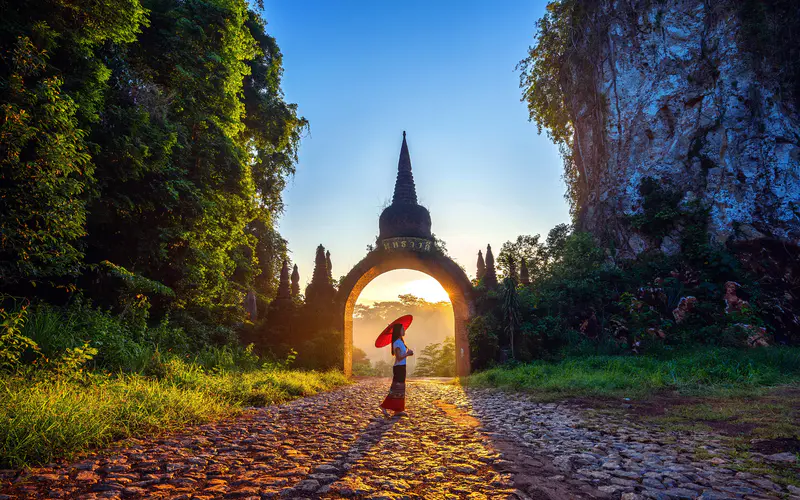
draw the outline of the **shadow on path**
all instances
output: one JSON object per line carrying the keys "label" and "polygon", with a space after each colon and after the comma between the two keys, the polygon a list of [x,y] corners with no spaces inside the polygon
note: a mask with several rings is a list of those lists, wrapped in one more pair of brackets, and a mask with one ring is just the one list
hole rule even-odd
{"label": "shadow on path", "polygon": [[347,450],[337,454],[330,460],[317,466],[289,491],[282,493],[289,496],[293,494],[304,495],[311,493],[323,494],[328,492],[331,484],[344,477],[355,464],[359,460],[368,452],[392,429],[394,425],[401,417],[385,418],[379,415],[371,417],[371,421]]}

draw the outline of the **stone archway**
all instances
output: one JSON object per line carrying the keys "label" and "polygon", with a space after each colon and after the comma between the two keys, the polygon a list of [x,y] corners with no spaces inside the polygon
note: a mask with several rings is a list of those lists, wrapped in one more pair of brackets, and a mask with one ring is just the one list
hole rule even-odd
{"label": "stone archway", "polygon": [[337,318],[342,318],[342,323],[344,350],[344,373],[349,376],[352,372],[353,314],[356,302],[363,289],[374,279],[385,272],[401,269],[408,269],[422,272],[436,279],[449,295],[453,309],[456,351],[456,376],[467,376],[470,372],[470,352],[467,331],[467,324],[474,311],[472,296],[472,285],[466,274],[453,260],[437,252],[431,241],[414,238],[394,238],[390,240],[384,240],[382,247],[371,252],[351,270],[340,284],[337,296]]}
{"label": "stone archway", "polygon": [[403,136],[392,203],[384,209],[379,218],[379,234],[376,248],[369,252],[367,256],[352,269],[339,285],[336,301],[338,318],[342,318],[344,353],[344,373],[349,376],[352,372],[353,315],[356,301],[364,288],[376,277],[391,270],[406,269],[420,271],[436,279],[449,295],[453,307],[455,331],[456,355],[456,375],[463,376],[470,374],[470,353],[467,332],[467,324],[474,311],[472,295],[472,285],[464,270],[438,248],[431,229],[431,217],[429,211],[418,203],[405,132]]}

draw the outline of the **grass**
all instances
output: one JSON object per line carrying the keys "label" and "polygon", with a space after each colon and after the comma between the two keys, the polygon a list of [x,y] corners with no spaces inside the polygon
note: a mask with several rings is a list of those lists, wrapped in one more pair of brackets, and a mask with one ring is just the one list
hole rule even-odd
{"label": "grass", "polygon": [[[734,469],[761,475],[770,475],[778,483],[800,486],[800,401],[800,388],[783,387],[764,391],[760,395],[745,397],[678,398],[662,401],[663,413],[659,415],[648,415],[641,420],[668,430],[687,432],[701,431],[721,435],[733,451],[729,458],[736,460],[727,466]],[[754,459],[751,453],[756,452],[768,455],[787,451],[798,454],[798,461],[794,464],[783,464]],[[695,457],[702,460],[708,458],[706,450],[695,450]]]}
{"label": "grass", "polygon": [[157,378],[134,374],[113,375],[93,373],[76,377],[57,377],[48,372],[31,372],[25,375],[0,377],[0,468],[15,468],[47,463],[59,459],[67,459],[93,448],[101,447],[122,438],[174,431],[191,424],[199,424],[235,415],[246,406],[258,406],[282,402],[296,397],[311,395],[349,382],[341,372],[307,372],[275,369],[240,372],[207,373],[195,365],[173,360],[163,378]]}
{"label": "grass", "polygon": [[163,433],[237,414],[246,406],[263,406],[317,393],[349,382],[343,373],[288,370],[292,357],[282,361],[260,357],[252,352],[252,346],[244,347],[234,342],[222,345],[192,339],[182,328],[166,323],[153,327],[142,321],[133,323],[79,301],[63,309],[41,303],[30,309],[19,304],[6,311],[0,299],[0,468],[29,466],[64,459],[122,438]]}
{"label": "grass", "polygon": [[656,356],[602,356],[572,357],[556,362],[540,361],[508,368],[496,368],[477,373],[461,380],[463,385],[531,391],[549,398],[581,396],[603,396],[641,398],[663,391],[673,390],[684,395],[724,395],[728,396],[758,393],[761,388],[779,385],[800,384],[800,348],[773,347],[750,350],[715,348],[701,348]]}
{"label": "grass", "polygon": [[[460,380],[463,385],[530,392],[542,400],[554,400],[572,397],[591,398],[591,412],[622,414],[628,423],[637,421],[669,431],[710,433],[723,436],[732,451],[725,466],[746,472],[770,476],[778,483],[800,486],[800,450],[796,447],[800,436],[800,348],[772,347],[752,350],[701,348],[651,356],[602,356],[570,357],[558,362],[539,361],[514,367],[490,369]],[[787,451],[799,454],[796,464],[780,464],[754,458],[755,452],[767,455]],[[706,449],[691,450],[699,461],[713,458]],[[620,396],[630,398],[630,403],[620,407],[619,400]]]}

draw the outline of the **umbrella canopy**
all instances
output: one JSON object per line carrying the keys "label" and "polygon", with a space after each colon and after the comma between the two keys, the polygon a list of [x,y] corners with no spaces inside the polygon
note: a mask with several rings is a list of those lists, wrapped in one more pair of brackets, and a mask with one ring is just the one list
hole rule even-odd
{"label": "umbrella canopy", "polygon": [[405,315],[396,319],[385,328],[377,338],[375,342],[375,347],[380,348],[389,345],[391,342],[392,336],[392,332],[394,325],[399,324],[403,325],[404,329],[408,329],[413,320],[413,315]]}

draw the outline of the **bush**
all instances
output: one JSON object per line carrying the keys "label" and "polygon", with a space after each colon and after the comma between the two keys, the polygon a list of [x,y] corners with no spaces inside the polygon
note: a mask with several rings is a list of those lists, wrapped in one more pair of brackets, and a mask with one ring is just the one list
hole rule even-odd
{"label": "bush", "polygon": [[[630,260],[616,260],[614,248],[603,248],[589,233],[571,232],[562,225],[553,229],[543,245],[537,237],[519,237],[517,241],[537,241],[536,251],[530,253],[532,283],[517,286],[519,326],[514,345],[515,360],[525,362],[537,359],[557,359],[566,355],[599,355],[656,353],[666,348],[697,346],[737,347],[770,344],[796,344],[800,339],[794,318],[787,312],[796,309],[791,279],[799,270],[795,251],[779,245],[752,245],[736,249],[711,244],[706,236],[704,210],[692,204],[681,204],[679,193],[659,185],[651,178],[641,183],[646,206],[640,218],[649,238],[660,238],[672,227],[682,227],[682,253],[671,257],[659,252],[644,253]],[[479,369],[508,361],[511,353],[510,338],[501,326],[504,322],[503,307],[495,292],[476,286],[476,315],[468,327],[473,367]],[[734,307],[726,308],[726,295],[732,286],[735,290]],[[770,279],[755,279],[767,273]],[[510,241],[505,247],[514,250]]]}
{"label": "bush", "polygon": [[493,315],[481,315],[473,318],[467,325],[471,357],[471,361],[473,369],[479,369],[494,366],[500,356],[500,350],[498,333],[500,329],[500,324]]}
{"label": "bush", "polygon": [[39,349],[36,343],[21,333],[27,315],[27,311],[26,307],[22,307],[15,311],[10,311],[0,308],[0,350],[0,371],[16,372],[22,366],[24,354],[29,351],[38,353]]}

